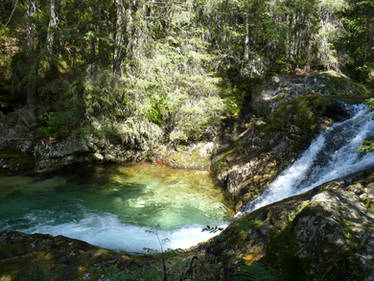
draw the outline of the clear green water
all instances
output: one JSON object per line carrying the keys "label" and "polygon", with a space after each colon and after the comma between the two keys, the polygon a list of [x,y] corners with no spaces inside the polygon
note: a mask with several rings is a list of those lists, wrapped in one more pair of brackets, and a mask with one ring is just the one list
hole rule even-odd
{"label": "clear green water", "polygon": [[30,233],[48,233],[54,235],[62,235],[83,240],[99,246],[117,250],[124,250],[134,252],[142,252],[143,248],[160,248],[155,232],[150,234],[149,230],[156,231],[160,239],[167,238],[171,241],[166,246],[172,248],[184,248],[189,247],[212,236],[209,232],[200,232],[205,225],[224,225],[230,218],[230,207],[220,188],[215,186],[208,172],[184,170],[142,164],[131,166],[115,166],[79,168],[58,174],[36,177],[14,176],[0,176],[0,230],[18,230]]}

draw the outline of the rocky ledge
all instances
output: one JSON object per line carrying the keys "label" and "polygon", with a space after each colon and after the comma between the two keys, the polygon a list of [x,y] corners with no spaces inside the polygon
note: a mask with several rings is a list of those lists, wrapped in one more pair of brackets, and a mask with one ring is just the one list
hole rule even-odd
{"label": "rocky ledge", "polygon": [[109,139],[104,137],[100,138],[92,134],[76,134],[58,142],[51,142],[41,138],[32,130],[22,125],[17,125],[6,123],[0,123],[0,130],[2,134],[0,137],[0,169],[6,169],[17,172],[28,171],[33,171],[38,173],[45,172],[54,171],[73,164],[86,163],[123,163],[130,162],[151,161],[177,168],[200,169],[206,169],[210,167],[210,160],[215,146],[213,142],[202,142],[189,145],[176,145],[170,146],[160,144],[151,151],[128,148],[125,144],[119,143],[113,143]]}
{"label": "rocky ledge", "polygon": [[141,271],[141,265],[145,265],[145,258],[140,262],[140,258],[123,255],[95,247],[85,242],[68,238],[61,236],[54,237],[50,235],[35,234],[29,235],[20,232],[11,231],[0,232],[0,281],[22,280],[98,280],[101,275],[100,268],[113,266],[115,264],[120,271],[134,266]]}

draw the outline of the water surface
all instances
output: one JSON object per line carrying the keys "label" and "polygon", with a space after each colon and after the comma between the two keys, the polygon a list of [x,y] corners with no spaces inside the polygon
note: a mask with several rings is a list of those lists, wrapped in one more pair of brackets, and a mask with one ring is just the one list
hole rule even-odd
{"label": "water surface", "polygon": [[83,240],[95,245],[111,249],[135,252],[143,252],[145,248],[160,249],[159,240],[167,238],[171,241],[164,246],[168,248],[187,248],[209,238],[215,234],[200,231],[207,225],[217,226],[226,224],[230,217],[230,205],[224,196],[221,188],[215,185],[207,171],[181,170],[142,164],[130,166],[110,166],[83,168],[77,168],[62,173],[31,177],[23,176],[0,176],[0,230],[17,230],[29,233],[46,233],[54,235],[62,235]]}

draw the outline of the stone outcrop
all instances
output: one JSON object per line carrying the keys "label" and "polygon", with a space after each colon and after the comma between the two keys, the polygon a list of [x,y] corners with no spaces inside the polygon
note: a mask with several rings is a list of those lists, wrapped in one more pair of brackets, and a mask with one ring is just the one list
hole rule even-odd
{"label": "stone outcrop", "polygon": [[253,90],[250,102],[250,111],[255,114],[236,137],[231,139],[231,145],[227,145],[230,141],[224,138],[212,159],[212,169],[220,182],[225,186],[237,203],[235,210],[239,210],[242,204],[252,199],[262,192],[275,178],[278,174],[295,161],[301,151],[305,150],[317,133],[331,125],[337,121],[341,121],[349,117],[349,109],[345,102],[356,103],[362,102],[368,95],[366,88],[352,81],[344,75],[331,71],[322,73],[313,73],[305,75],[281,75],[273,77]]}
{"label": "stone outcrop", "polygon": [[159,147],[155,154],[156,161],[167,165],[174,168],[193,169],[209,169],[211,162],[211,158],[215,148],[215,142],[201,142],[190,145],[178,145],[171,147],[167,146],[163,146]]}
{"label": "stone outcrop", "polygon": [[5,123],[0,123],[0,168],[13,170],[17,171],[24,170],[29,170],[34,168],[36,160],[33,154],[33,140],[35,137],[33,133],[26,127],[22,125],[16,125]]}
{"label": "stone outcrop", "polygon": [[114,163],[137,162],[146,160],[168,165],[175,168],[202,169],[209,169],[212,155],[215,146],[214,142],[205,142],[195,143],[188,145],[167,145],[159,144],[151,150],[144,150],[135,148],[119,141],[110,140],[108,137],[95,135],[94,133],[78,133],[59,141],[53,141],[40,138],[35,131],[23,125],[15,125],[12,123],[0,123],[0,130],[2,133],[0,137],[0,168],[7,169],[18,172],[25,171],[46,172],[53,171],[73,164],[94,163]]}

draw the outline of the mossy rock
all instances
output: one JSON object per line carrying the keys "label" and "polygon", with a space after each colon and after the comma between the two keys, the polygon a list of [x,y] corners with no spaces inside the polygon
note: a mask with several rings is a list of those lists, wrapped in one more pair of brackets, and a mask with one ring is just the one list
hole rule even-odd
{"label": "mossy rock", "polygon": [[133,270],[140,270],[147,265],[149,258],[137,257],[133,257],[98,248],[91,245],[85,242],[60,236],[54,237],[50,235],[35,234],[30,235],[14,231],[8,231],[4,232],[0,232],[0,280],[100,280],[102,268],[116,265],[120,271],[124,271],[131,266]]}
{"label": "mossy rock", "polygon": [[191,153],[184,151],[175,151],[177,152],[173,152],[168,155],[168,159],[167,161],[169,165],[177,168],[181,168],[200,169],[204,169],[209,168],[210,164],[210,160],[209,157],[199,155],[198,153]]}
{"label": "mossy rock", "polygon": [[319,73],[319,78],[321,81],[326,83],[323,88],[321,86],[319,90],[324,90],[324,94],[337,95],[342,95],[359,96],[368,97],[369,92],[365,86],[359,83],[353,81],[346,76],[342,74],[335,71],[328,71]]}
{"label": "mossy rock", "polygon": [[270,114],[269,119],[270,124],[268,129],[286,131],[290,131],[293,125],[302,130],[303,134],[305,133],[309,134],[317,131],[322,120],[332,116],[332,112],[336,112],[336,104],[326,97],[314,95],[309,95],[296,98],[296,99],[282,104],[277,107],[275,111]]}
{"label": "mossy rock", "polygon": [[325,72],[316,72],[305,75],[284,75],[274,76],[261,85],[254,88],[251,99],[251,106],[253,111],[258,114],[263,116],[267,116],[282,104],[296,99],[303,96],[310,95],[315,95],[329,97],[335,100],[341,100],[353,104],[357,104],[361,103],[370,96],[368,89],[363,85],[353,81],[342,74],[332,71]]}
{"label": "mossy rock", "polygon": [[213,143],[199,143],[188,146],[183,145],[179,145],[173,150],[161,152],[162,161],[169,166],[176,168],[193,169],[206,169],[210,168],[211,160],[211,152],[213,148]]}
{"label": "mossy rock", "polygon": [[37,160],[36,159],[31,153],[23,152],[18,150],[12,149],[7,150],[5,149],[0,151],[0,160],[2,164],[3,167],[11,170],[20,171],[32,170],[35,166]]}
{"label": "mossy rock", "polygon": [[324,128],[335,121],[339,121],[345,118],[347,114],[342,105],[326,97],[318,95],[308,95],[299,97],[293,100],[280,104],[275,111],[271,113],[268,119],[264,118],[254,118],[247,124],[247,128],[238,139],[234,141],[232,145],[213,158],[212,165],[212,169],[217,177],[237,201],[239,209],[241,201],[247,201],[255,197],[263,191],[279,173],[295,160],[301,151],[307,148],[313,138],[321,128]]}

